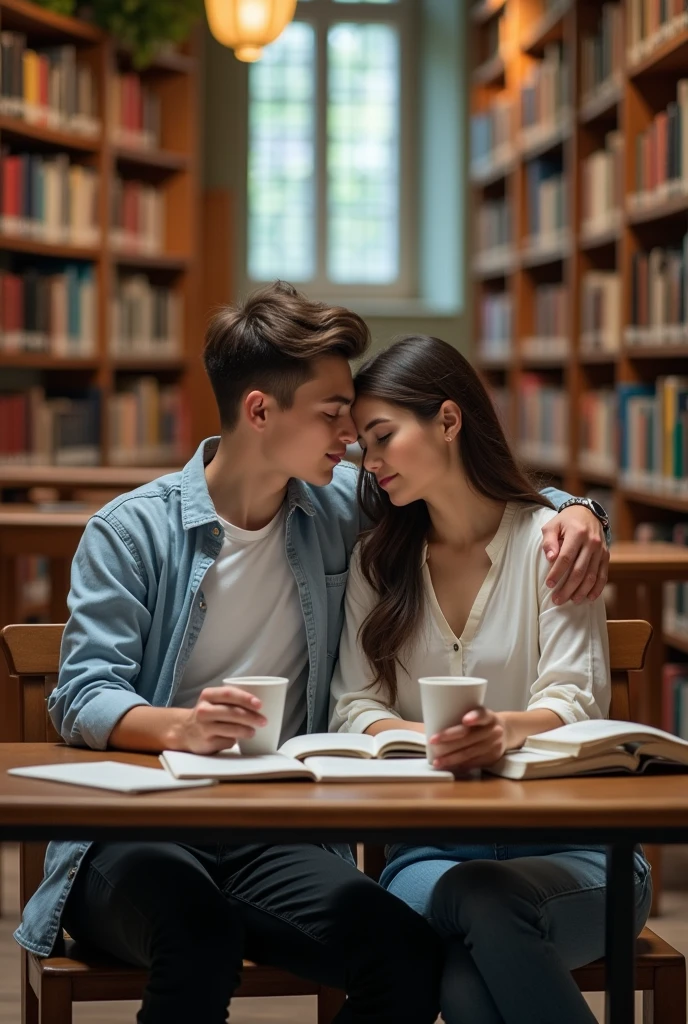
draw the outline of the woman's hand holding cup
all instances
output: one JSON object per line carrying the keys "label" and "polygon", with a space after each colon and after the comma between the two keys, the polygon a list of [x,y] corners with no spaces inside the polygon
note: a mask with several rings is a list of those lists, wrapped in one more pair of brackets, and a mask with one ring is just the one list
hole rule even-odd
{"label": "woman's hand holding cup", "polygon": [[502,715],[480,705],[466,713],[461,720],[461,724],[446,728],[429,737],[429,742],[433,755],[432,765],[436,768],[464,772],[494,764],[507,750],[507,729]]}

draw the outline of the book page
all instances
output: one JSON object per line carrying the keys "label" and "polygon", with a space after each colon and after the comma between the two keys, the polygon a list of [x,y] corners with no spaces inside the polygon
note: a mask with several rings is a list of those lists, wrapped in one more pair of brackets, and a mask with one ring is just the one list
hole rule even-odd
{"label": "book page", "polygon": [[425,735],[409,729],[392,729],[383,731],[372,737],[375,742],[375,757],[386,757],[400,755],[417,757],[426,755],[426,739]]}
{"label": "book page", "polygon": [[313,778],[312,773],[299,761],[279,754],[250,756],[245,756],[233,751],[224,751],[214,755],[201,755],[180,751],[164,751],[160,756],[161,764],[176,778],[189,779],[208,778],[218,780],[238,780],[297,777]]}
{"label": "book page", "polygon": [[212,779],[204,779],[189,781],[181,781],[163,770],[114,761],[83,762],[25,767],[9,769],[9,774],[25,777],[129,793],[139,793],[160,790],[174,790],[214,784]]}
{"label": "book page", "polygon": [[291,758],[303,759],[308,756],[322,756],[335,755],[343,757],[359,757],[370,758],[375,756],[375,743],[376,737],[355,733],[316,733],[293,737],[286,741],[277,752]]}
{"label": "book page", "polygon": [[575,754],[578,750],[593,746],[597,749],[610,744],[615,746],[624,743],[637,743],[645,739],[659,739],[688,748],[688,743],[662,730],[637,723],[614,720],[591,720],[569,724],[528,737],[525,742],[524,749],[548,749]]}

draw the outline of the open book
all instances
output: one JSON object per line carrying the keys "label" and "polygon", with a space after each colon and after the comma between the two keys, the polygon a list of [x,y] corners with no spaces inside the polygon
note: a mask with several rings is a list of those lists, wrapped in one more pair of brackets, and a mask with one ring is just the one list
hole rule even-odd
{"label": "open book", "polygon": [[211,779],[195,779],[191,781],[176,780],[163,770],[114,761],[96,761],[94,762],[75,762],[23,767],[8,769],[8,774],[47,781],[52,781],[129,793],[139,793],[188,788],[210,785],[215,781]]}
{"label": "open book", "polygon": [[650,726],[614,720],[591,720],[571,724],[528,737],[521,749],[508,752],[494,765],[487,769],[493,774],[512,779],[533,779],[568,776],[609,771],[643,772],[649,764],[675,763],[688,766],[688,742],[662,730]]}
{"label": "open book", "polygon": [[356,734],[313,734],[295,737],[284,743],[274,755],[242,756],[236,748],[224,750],[215,755],[205,756],[177,751],[164,751],[160,757],[161,763],[176,779],[194,779],[205,778],[231,780],[285,779],[300,778],[324,782],[347,781],[410,781],[427,779],[433,781],[453,781],[454,777],[451,772],[433,769],[425,758],[425,736],[410,730],[390,730],[375,736]]}

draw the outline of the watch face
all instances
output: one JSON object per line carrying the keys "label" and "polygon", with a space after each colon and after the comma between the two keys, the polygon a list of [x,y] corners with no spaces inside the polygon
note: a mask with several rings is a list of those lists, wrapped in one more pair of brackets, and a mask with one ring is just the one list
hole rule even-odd
{"label": "watch face", "polygon": [[606,511],[603,506],[593,499],[590,499],[590,503],[593,511],[598,517],[605,520],[608,518]]}

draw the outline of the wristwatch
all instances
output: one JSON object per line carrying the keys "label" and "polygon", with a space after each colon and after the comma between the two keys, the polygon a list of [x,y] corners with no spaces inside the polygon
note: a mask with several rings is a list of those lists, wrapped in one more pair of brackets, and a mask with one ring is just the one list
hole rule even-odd
{"label": "wristwatch", "polygon": [[563,503],[558,510],[560,512],[566,508],[573,505],[580,505],[592,512],[600,522],[605,530],[609,530],[610,522],[609,517],[605,509],[600,503],[593,499],[582,497],[572,497]]}

